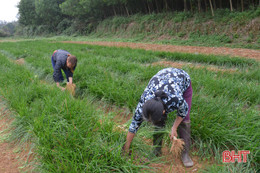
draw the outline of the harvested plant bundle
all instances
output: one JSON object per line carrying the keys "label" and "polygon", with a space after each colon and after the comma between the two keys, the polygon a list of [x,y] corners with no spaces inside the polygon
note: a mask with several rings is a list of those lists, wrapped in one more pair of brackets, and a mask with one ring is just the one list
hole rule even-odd
{"label": "harvested plant bundle", "polygon": [[75,96],[75,92],[76,86],[75,84],[67,84],[66,88],[72,96]]}
{"label": "harvested plant bundle", "polygon": [[179,139],[174,136],[173,140],[172,141],[172,145],[170,151],[172,154],[173,152],[173,155],[177,157],[178,156],[180,155],[182,151],[185,144],[183,140],[181,139]]}

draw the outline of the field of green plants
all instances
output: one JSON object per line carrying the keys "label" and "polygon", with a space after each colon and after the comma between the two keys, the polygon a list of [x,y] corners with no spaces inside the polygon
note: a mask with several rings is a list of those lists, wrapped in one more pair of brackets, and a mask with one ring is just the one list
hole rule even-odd
{"label": "field of green plants", "polygon": [[[119,109],[123,108],[133,112],[142,92],[152,76],[160,70],[163,66],[152,66],[151,63],[162,60],[198,63],[205,65],[213,65],[223,68],[237,68],[237,72],[222,72],[210,71],[204,68],[193,68],[186,66],[182,68],[190,74],[194,91],[191,115],[191,119],[193,146],[192,155],[198,155],[202,158],[214,158],[214,164],[203,171],[210,172],[257,172],[260,168],[260,154],[259,150],[260,138],[260,122],[259,117],[260,95],[260,68],[259,61],[221,56],[157,52],[124,48],[107,47],[53,42],[46,40],[37,40],[35,41],[5,42],[0,43],[0,69],[2,73],[0,77],[0,95],[5,98],[10,106],[17,114],[13,123],[13,131],[9,141],[22,145],[30,143],[35,157],[33,165],[37,171],[44,172],[151,172],[149,163],[159,161],[152,154],[151,146],[142,140],[144,137],[149,139],[152,135],[150,125],[145,123],[134,140],[132,148],[133,152],[132,157],[122,157],[121,150],[125,140],[126,132],[114,129],[119,123],[112,120],[116,112],[105,113],[101,108],[103,104],[115,106]],[[74,81],[77,86],[75,99],[69,93],[60,91],[52,81],[51,55],[55,49],[64,49],[77,56],[78,64],[74,77]],[[249,158],[247,163],[233,164],[221,164],[223,150],[250,150]],[[168,134],[175,117],[175,113],[170,113],[165,135],[166,144],[170,145]],[[19,65],[13,62],[24,57],[25,65]],[[137,159],[148,158],[150,162],[144,163]],[[130,125],[131,118],[126,124],[126,126]]]}

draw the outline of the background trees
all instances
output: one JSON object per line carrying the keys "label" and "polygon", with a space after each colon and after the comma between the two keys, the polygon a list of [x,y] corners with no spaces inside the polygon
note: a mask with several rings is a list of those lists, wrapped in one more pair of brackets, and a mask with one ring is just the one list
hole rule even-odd
{"label": "background trees", "polygon": [[19,13],[19,23],[26,26],[27,25],[32,25],[37,24],[36,21],[37,21],[36,17],[35,8],[35,0],[21,0],[18,5]]}
{"label": "background trees", "polygon": [[259,0],[186,0],[21,0],[18,6],[19,10],[19,23],[24,27],[31,27],[29,28],[36,31],[38,27],[38,33],[47,32],[58,32],[58,33],[66,31],[67,34],[78,32],[82,33],[87,28],[91,30],[92,25],[106,18],[113,16],[128,16],[139,13],[144,14],[149,14],[156,13],[184,11],[194,13],[209,12],[213,16],[216,9],[226,9],[239,11],[243,11],[249,9],[255,9],[259,8]]}
{"label": "background trees", "polygon": [[13,35],[15,33],[15,29],[18,24],[17,22],[9,22],[9,23],[2,21],[0,21],[0,37],[7,37]]}

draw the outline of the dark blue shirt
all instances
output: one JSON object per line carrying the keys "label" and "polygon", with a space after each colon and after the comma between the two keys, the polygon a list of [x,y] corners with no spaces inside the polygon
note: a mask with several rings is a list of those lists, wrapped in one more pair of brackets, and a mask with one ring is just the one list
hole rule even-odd
{"label": "dark blue shirt", "polygon": [[[69,55],[71,54],[67,51],[63,50],[57,50],[53,55],[53,60],[55,64],[53,75],[53,78],[55,82],[58,82],[61,75],[61,69],[63,69],[63,70],[68,72],[67,74],[68,76],[66,77],[73,77],[73,73],[67,66],[67,62],[66,64],[68,56]],[[75,64],[74,69],[75,71],[76,66]]]}

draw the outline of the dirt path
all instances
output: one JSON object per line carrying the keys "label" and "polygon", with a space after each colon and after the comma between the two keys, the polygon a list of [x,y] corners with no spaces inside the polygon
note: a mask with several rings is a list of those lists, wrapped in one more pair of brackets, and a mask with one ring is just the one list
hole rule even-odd
{"label": "dirt path", "polygon": [[242,57],[252,59],[256,59],[254,60],[260,61],[260,50],[244,49],[240,48],[236,48],[216,47],[206,47],[186,46],[167,45],[159,44],[138,43],[122,42],[111,42],[99,41],[95,42],[89,41],[61,41],[64,43],[86,44],[97,45],[107,46],[114,47],[127,47],[135,49],[141,49],[157,51],[176,52],[186,53],[203,54],[210,55],[208,54],[219,55],[227,55],[233,57]]}
{"label": "dirt path", "polygon": [[12,173],[29,172],[33,172],[33,168],[29,165],[25,165],[25,163],[30,163],[32,160],[33,153],[29,154],[30,145],[29,144],[25,144],[21,147],[13,145],[5,141],[6,136],[9,135],[9,131],[7,131],[8,128],[11,124],[13,120],[10,116],[11,114],[15,114],[7,107],[5,99],[1,96],[0,97],[0,173]]}
{"label": "dirt path", "polygon": [[20,173],[19,168],[21,165],[19,162],[18,158],[20,157],[19,154],[13,152],[14,148],[9,145],[11,144],[2,141],[5,135],[6,134],[1,132],[5,130],[6,130],[8,126],[9,125],[11,124],[11,120],[6,117],[5,118],[5,114],[7,117],[9,113],[10,115],[10,111],[6,108],[6,106],[3,102],[3,101],[0,96],[0,173]]}

